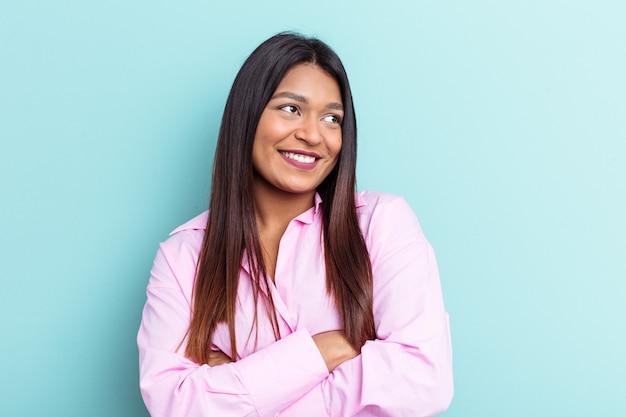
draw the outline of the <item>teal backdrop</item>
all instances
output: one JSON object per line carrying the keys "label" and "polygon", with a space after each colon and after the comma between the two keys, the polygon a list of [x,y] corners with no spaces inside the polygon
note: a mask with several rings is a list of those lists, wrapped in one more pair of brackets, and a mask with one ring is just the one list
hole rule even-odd
{"label": "teal backdrop", "polygon": [[172,229],[207,207],[213,151],[222,109],[236,70],[256,45],[277,31],[295,30],[327,40],[342,57],[351,78],[360,126],[358,187],[403,194],[418,215],[437,254],[453,335],[456,395],[446,417],[624,416],[626,412],[626,3],[618,1],[338,1],[303,3],[264,1],[10,1],[0,0],[0,263],[0,415],[8,417],[57,416],[147,416],[138,389],[136,335],[152,260],[158,245]]}

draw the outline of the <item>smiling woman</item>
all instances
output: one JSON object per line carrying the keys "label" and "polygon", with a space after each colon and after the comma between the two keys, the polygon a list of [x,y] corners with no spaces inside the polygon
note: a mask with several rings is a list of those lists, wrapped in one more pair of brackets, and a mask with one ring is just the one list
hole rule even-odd
{"label": "smiling woman", "polygon": [[258,123],[253,146],[252,160],[255,171],[255,200],[258,202],[268,190],[263,184],[268,184],[279,192],[288,193],[289,198],[297,198],[310,207],[313,202],[316,189],[335,167],[342,143],[341,123],[343,112],[341,93],[337,82],[323,70],[312,64],[299,64],[287,72],[264,110]]}
{"label": "smiling woman", "polygon": [[355,192],[356,144],[356,123],[348,79],[337,55],[323,42],[291,34],[279,34],[262,43],[245,62],[235,80],[225,108],[216,151],[210,209],[174,231],[157,252],[147,292],[147,299],[138,336],[142,396],[152,416],[367,416],[428,416],[446,410],[452,396],[452,371],[448,318],[443,304],[435,258],[415,216],[402,198],[382,193]]}

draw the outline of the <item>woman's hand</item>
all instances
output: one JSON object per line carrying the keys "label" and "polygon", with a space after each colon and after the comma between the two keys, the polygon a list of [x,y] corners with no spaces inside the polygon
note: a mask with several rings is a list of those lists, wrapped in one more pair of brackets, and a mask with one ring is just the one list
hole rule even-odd
{"label": "woman's hand", "polygon": [[209,355],[209,358],[208,365],[212,367],[214,366],[221,365],[227,363],[233,362],[233,360],[227,355],[221,351],[211,351]]}
{"label": "woman's hand", "polygon": [[343,332],[339,330],[318,333],[312,337],[325,362],[329,372],[331,372],[338,366],[344,362],[355,357],[360,353],[353,348],[347,340]]}

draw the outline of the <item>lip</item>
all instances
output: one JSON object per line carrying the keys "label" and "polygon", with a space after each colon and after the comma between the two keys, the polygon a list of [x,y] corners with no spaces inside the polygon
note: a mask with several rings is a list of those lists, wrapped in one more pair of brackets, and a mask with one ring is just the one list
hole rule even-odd
{"label": "lip", "polygon": [[[301,170],[309,171],[315,168],[321,156],[316,153],[298,150],[290,150],[284,149],[286,150],[279,150],[279,153],[283,160],[292,166]],[[311,156],[315,158],[315,161],[311,163],[306,163],[302,162],[289,158],[284,155],[285,152],[308,156]]]}
{"label": "lip", "polygon": [[294,149],[279,149],[279,152],[283,153],[284,152],[292,153],[297,154],[316,157],[316,159],[320,159],[321,155],[318,154],[313,152],[306,151]]}

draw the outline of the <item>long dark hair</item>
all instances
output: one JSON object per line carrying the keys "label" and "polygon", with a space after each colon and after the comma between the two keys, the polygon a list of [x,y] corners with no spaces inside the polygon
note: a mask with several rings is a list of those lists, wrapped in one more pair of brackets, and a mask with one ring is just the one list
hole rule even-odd
{"label": "long dark hair", "polygon": [[356,121],[349,82],[344,67],[335,52],[320,40],[289,33],[283,33],[274,36],[264,42],[249,56],[236,76],[224,110],[215,156],[208,221],[199,259],[193,299],[193,310],[188,336],[186,355],[198,363],[207,363],[213,334],[218,323],[225,322],[229,327],[232,359],[237,360],[235,325],[237,293],[242,258],[245,253],[250,264],[255,301],[258,302],[260,290],[264,289],[269,298],[265,300],[276,338],[280,338],[276,316],[258,235],[254,210],[252,149],[257,126],[263,110],[287,71],[299,63],[311,63],[325,71],[337,81],[341,92],[344,110],[342,129],[342,145],[337,164],[317,190],[322,199],[323,237],[328,292],[333,296],[341,317],[345,335],[355,349],[359,350],[366,340],[376,338],[372,302],[372,274],[369,256],[358,222],[354,197],[356,162]]}

